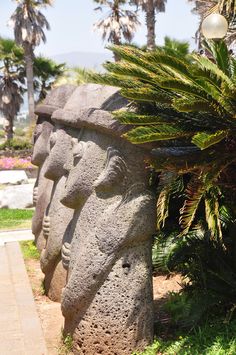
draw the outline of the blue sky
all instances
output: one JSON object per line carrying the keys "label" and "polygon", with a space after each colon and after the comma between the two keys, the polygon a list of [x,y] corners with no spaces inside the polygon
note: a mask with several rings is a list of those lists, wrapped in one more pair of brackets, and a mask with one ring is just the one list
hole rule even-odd
{"label": "blue sky", "polygon": [[[37,52],[47,56],[77,51],[82,52],[105,52],[104,47],[106,43],[102,42],[99,34],[93,31],[93,23],[97,21],[101,15],[93,11],[96,4],[91,0],[54,0],[54,6],[43,11],[51,25],[51,31],[47,32],[47,43],[38,47]],[[187,3],[187,0],[167,0],[166,12],[162,14],[158,14],[156,27],[157,43],[162,44],[165,35],[178,39],[191,41],[192,47],[194,47],[194,42],[193,38],[198,25],[198,17],[191,14],[191,5]],[[16,5],[14,1],[10,0],[2,0],[0,7],[0,36],[13,37],[13,32],[11,28],[7,27],[7,21],[14,10]],[[146,43],[146,32],[143,15],[140,16],[142,24],[133,41],[140,45]]]}

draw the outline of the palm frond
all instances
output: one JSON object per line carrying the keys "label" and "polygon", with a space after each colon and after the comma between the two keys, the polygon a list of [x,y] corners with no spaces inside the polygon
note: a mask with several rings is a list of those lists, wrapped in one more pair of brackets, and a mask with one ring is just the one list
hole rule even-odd
{"label": "palm frond", "polygon": [[135,144],[139,144],[156,141],[160,141],[176,139],[182,137],[186,137],[191,136],[191,133],[187,131],[177,128],[172,125],[168,125],[166,124],[164,125],[152,126],[142,127],[138,127],[131,130],[125,134],[124,133],[124,137],[128,139],[131,142]]}
{"label": "palm frond", "polygon": [[211,146],[216,144],[220,142],[227,137],[228,133],[229,133],[228,130],[222,130],[214,133],[210,133],[202,132],[195,134],[192,139],[192,143],[194,144],[202,150],[205,149],[209,148]]}
{"label": "palm frond", "polygon": [[197,211],[201,202],[203,198],[207,187],[204,184],[201,177],[196,177],[194,176],[190,181],[187,187],[186,192],[187,196],[183,206],[180,211],[180,224],[183,229],[183,234],[189,233],[188,232],[194,221],[196,216]]}

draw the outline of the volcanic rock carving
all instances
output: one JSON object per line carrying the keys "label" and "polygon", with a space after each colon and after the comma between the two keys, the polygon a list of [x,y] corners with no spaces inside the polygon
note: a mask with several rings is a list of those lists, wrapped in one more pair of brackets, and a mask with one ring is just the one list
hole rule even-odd
{"label": "volcanic rock carving", "polygon": [[42,223],[45,210],[50,200],[52,186],[53,184],[51,181],[44,177],[45,169],[45,162],[49,152],[48,142],[53,126],[51,119],[52,114],[56,109],[63,108],[66,102],[75,89],[75,86],[71,85],[65,85],[58,88],[53,89],[43,102],[44,103],[38,105],[35,112],[38,116],[34,134],[34,147],[32,159],[32,163],[39,167],[38,174],[34,188],[33,197],[33,202],[35,206],[35,211],[32,222],[32,231],[35,237],[35,241],[38,248],[41,252],[45,244],[45,241],[42,230]]}
{"label": "volcanic rock carving", "polygon": [[45,173],[45,177],[53,182],[53,184],[50,201],[45,211],[43,222],[43,234],[46,241],[46,245],[42,251],[40,260],[41,268],[45,276],[44,282],[46,293],[53,301],[60,301],[61,295],[61,291],[65,284],[66,280],[66,272],[62,266],[61,257],[62,240],[66,230],[73,216],[73,210],[62,205],[60,201],[62,192],[64,188],[66,178],[64,164],[72,165],[72,139],[76,134],[76,130],[60,125],[56,124],[50,138],[50,152],[46,162]]}
{"label": "volcanic rock carving", "polygon": [[[64,233],[62,252],[62,263],[68,271],[67,282],[62,295],[62,310],[65,317],[65,333],[73,333],[74,345],[74,353],[95,354],[130,354],[136,349],[141,350],[152,341],[153,333],[151,237],[155,230],[155,200],[148,188],[148,174],[144,162],[146,155],[144,149],[132,145],[120,137],[126,128],[113,119],[109,111],[122,108],[126,103],[120,96],[117,89],[93,84],[80,86],[69,100],[63,110],[57,110],[53,115],[53,119],[58,125],[66,121],[68,125],[80,130],[77,140],[73,139],[73,163],[63,167],[68,171],[61,203],[74,210],[74,217]],[[52,218],[45,220],[45,232],[50,234]],[[57,226],[63,217],[57,219]]]}

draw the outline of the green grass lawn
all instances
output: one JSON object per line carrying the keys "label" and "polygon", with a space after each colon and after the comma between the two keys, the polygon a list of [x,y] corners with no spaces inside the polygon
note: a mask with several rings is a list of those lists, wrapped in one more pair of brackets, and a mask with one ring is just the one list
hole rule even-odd
{"label": "green grass lawn", "polygon": [[20,243],[21,249],[23,256],[24,260],[33,259],[37,259],[37,261],[40,257],[40,254],[36,247],[34,243],[34,241],[21,241]]}
{"label": "green grass lawn", "polygon": [[230,323],[225,323],[224,319],[214,317],[204,324],[195,328],[189,332],[185,331],[177,331],[172,340],[157,339],[152,346],[148,347],[143,353],[135,353],[135,355],[154,355],[158,354],[165,355],[176,355],[174,354],[183,355],[232,355],[236,354],[236,319],[232,319]]}
{"label": "green grass lawn", "polygon": [[0,209],[0,230],[9,230],[26,229],[30,229],[31,227],[31,221],[34,211],[32,210],[11,209]]}

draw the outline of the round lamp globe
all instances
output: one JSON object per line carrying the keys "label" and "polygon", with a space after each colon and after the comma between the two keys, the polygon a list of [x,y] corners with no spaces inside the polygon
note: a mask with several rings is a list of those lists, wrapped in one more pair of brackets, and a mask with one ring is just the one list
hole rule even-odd
{"label": "round lamp globe", "polygon": [[201,31],[203,35],[206,39],[219,39],[224,38],[227,33],[228,27],[228,23],[224,16],[221,15],[216,13],[213,13],[205,18],[202,23],[201,27]]}

